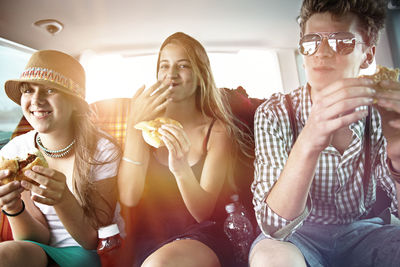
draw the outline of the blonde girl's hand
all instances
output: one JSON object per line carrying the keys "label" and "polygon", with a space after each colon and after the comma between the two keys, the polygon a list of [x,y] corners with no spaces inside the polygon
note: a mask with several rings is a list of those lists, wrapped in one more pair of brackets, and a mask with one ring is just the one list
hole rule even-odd
{"label": "blonde girl's hand", "polygon": [[5,211],[11,214],[14,214],[20,211],[21,211],[22,203],[21,198],[21,194],[24,190],[19,181],[15,181],[8,183],[4,185],[2,183],[2,179],[6,178],[10,175],[10,171],[8,170],[0,170],[0,208]]}
{"label": "blonde girl's hand", "polygon": [[145,86],[141,86],[135,94],[131,99],[129,116],[128,120],[129,124],[133,126],[139,122],[153,119],[164,111],[168,103],[168,96],[170,93],[169,86],[164,79],[159,81],[158,81],[146,90],[145,91]]}
{"label": "blonde girl's hand", "polygon": [[188,154],[190,150],[191,145],[189,140],[185,132],[182,128],[171,124],[167,124],[162,126],[159,130],[161,137],[167,148],[169,153],[168,162],[169,168],[171,172],[175,175],[179,175],[186,171],[187,168],[190,168],[188,161]]}
{"label": "blonde girl's hand", "polygon": [[48,205],[53,206],[62,202],[66,194],[69,190],[66,184],[66,178],[64,174],[56,170],[40,166],[35,166],[30,170],[24,172],[26,176],[34,181],[40,185],[36,185],[27,181],[21,181],[21,185],[26,189],[32,191],[32,200],[40,203]]}

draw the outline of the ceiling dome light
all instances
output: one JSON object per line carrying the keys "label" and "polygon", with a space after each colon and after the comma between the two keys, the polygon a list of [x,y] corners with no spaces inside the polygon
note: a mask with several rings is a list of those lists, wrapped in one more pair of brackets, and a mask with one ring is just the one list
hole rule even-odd
{"label": "ceiling dome light", "polygon": [[388,9],[393,10],[400,9],[400,0],[390,0],[388,3]]}
{"label": "ceiling dome light", "polygon": [[52,35],[54,35],[60,32],[63,28],[63,24],[60,22],[56,20],[52,19],[44,19],[46,20],[41,20],[34,22],[33,26],[34,25],[41,28],[45,30]]}

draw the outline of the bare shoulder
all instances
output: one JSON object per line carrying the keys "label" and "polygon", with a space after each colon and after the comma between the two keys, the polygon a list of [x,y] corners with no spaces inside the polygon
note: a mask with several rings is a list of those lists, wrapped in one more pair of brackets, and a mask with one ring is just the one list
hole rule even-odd
{"label": "bare shoulder", "polygon": [[226,136],[228,139],[228,132],[227,125],[220,120],[216,120],[211,130],[211,135],[215,135]]}
{"label": "bare shoulder", "polygon": [[217,120],[216,120],[211,130],[210,139],[209,138],[208,149],[212,147],[225,147],[231,143],[231,141],[228,132],[227,125],[222,122],[223,121]]}

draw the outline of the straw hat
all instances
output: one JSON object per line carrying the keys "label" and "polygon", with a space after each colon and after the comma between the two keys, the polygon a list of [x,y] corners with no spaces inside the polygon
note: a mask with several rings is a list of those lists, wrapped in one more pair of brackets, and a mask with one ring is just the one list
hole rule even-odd
{"label": "straw hat", "polygon": [[56,50],[42,50],[34,53],[31,57],[24,71],[20,77],[20,79],[8,80],[5,84],[5,91],[8,97],[16,103],[20,105],[21,92],[20,91],[20,84],[23,82],[29,82],[41,85],[55,89],[78,98],[84,101],[85,95],[85,71],[79,62],[69,55]]}

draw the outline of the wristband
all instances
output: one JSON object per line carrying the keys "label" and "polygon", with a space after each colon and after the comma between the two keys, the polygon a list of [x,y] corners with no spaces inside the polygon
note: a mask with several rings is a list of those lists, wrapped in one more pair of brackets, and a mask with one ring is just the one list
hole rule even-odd
{"label": "wristband", "polygon": [[135,165],[140,165],[144,164],[141,162],[132,160],[126,157],[122,157],[122,161],[123,160],[127,162],[131,163]]}
{"label": "wristband", "polygon": [[18,212],[14,214],[10,214],[3,210],[2,209],[2,213],[9,217],[15,217],[21,214],[25,209],[25,205],[23,200],[21,200],[22,202],[22,209]]}
{"label": "wristband", "polygon": [[392,163],[390,159],[387,159],[387,165],[389,170],[391,174],[392,179],[397,183],[399,183],[400,185],[400,172],[399,172],[395,170],[394,169],[392,165]]}

